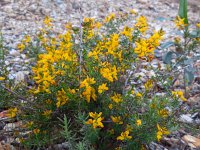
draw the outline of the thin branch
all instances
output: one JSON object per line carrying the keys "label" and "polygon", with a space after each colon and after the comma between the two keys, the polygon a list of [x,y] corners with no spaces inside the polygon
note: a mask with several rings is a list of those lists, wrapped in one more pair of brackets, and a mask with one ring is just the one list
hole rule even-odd
{"label": "thin branch", "polygon": [[83,42],[83,30],[82,26],[83,22],[82,11],[81,7],[82,9],[82,2],[80,2],[79,12],[80,18],[80,25],[79,29],[80,33],[80,45],[79,60],[79,65],[80,63],[79,70],[79,81],[80,81],[82,70],[82,62],[83,60],[82,61],[83,57],[82,59],[83,55],[82,57],[83,48],[83,44],[82,46]]}
{"label": "thin branch", "polygon": [[25,98],[21,96],[17,93],[8,88],[1,84],[0,85],[1,87],[13,95],[14,95],[19,99],[27,102],[29,101]]}

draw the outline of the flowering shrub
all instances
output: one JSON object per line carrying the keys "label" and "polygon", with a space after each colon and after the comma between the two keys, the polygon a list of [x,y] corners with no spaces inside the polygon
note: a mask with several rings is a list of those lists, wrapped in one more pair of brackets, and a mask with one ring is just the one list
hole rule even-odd
{"label": "flowering shrub", "polygon": [[[179,101],[186,101],[185,97],[180,91],[176,92],[169,91],[171,78],[162,79],[160,66],[153,68],[150,64],[154,56],[154,51],[160,44],[165,32],[161,29],[152,33],[147,33],[148,29],[147,19],[143,16],[137,16],[132,10],[129,14],[111,14],[101,21],[94,20],[93,18],[85,18],[79,28],[69,23],[66,26],[66,31],[62,33],[55,33],[53,27],[53,20],[47,16],[44,21],[44,27],[35,37],[25,36],[25,39],[18,46],[19,50],[33,60],[30,65],[32,65],[32,74],[29,79],[35,82],[31,85],[24,85],[12,87],[13,85],[6,80],[6,75],[1,74],[0,81],[4,87],[2,92],[17,91],[18,95],[12,95],[20,100],[15,106],[10,101],[8,115],[10,117],[16,117],[22,121],[22,126],[15,136],[19,138],[21,143],[29,147],[43,147],[67,140],[69,149],[140,149],[152,141],[160,141],[162,137],[170,133],[170,128],[174,126],[174,112],[179,106]],[[129,84],[130,80],[130,70],[135,73],[142,67],[149,71],[155,69],[156,75],[150,77],[140,85],[134,84]],[[162,84],[165,95],[156,95],[155,92],[158,91],[158,83]],[[126,26],[125,23],[134,17],[136,21],[130,26]],[[60,120],[65,114],[64,125],[60,125]],[[149,65],[144,66],[140,64],[144,62]],[[178,26],[183,27],[179,22]],[[168,84],[164,83],[168,80]]]}

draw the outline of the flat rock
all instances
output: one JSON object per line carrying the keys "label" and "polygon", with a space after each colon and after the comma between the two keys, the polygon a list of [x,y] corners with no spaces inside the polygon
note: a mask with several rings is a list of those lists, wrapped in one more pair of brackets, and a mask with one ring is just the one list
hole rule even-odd
{"label": "flat rock", "polygon": [[192,115],[190,114],[182,114],[180,117],[179,121],[186,123],[193,123]]}
{"label": "flat rock", "polygon": [[193,136],[190,135],[186,135],[181,138],[191,147],[194,148],[200,148],[200,138],[197,138]]}

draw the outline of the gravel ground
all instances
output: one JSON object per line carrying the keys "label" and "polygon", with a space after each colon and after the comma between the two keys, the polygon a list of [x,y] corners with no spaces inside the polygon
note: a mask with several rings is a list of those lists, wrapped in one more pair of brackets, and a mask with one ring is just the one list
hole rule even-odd
{"label": "gravel ground", "polygon": [[[108,13],[115,12],[125,12],[131,9],[135,9],[140,15],[144,15],[147,17],[151,27],[158,29],[161,27],[166,31],[166,36],[169,37],[173,35],[173,29],[174,25],[172,20],[174,19],[177,14],[178,10],[178,0],[30,0],[0,0],[0,29],[3,33],[6,46],[14,48],[18,42],[22,39],[23,35],[28,33],[32,34],[42,25],[42,21],[45,16],[50,16],[55,19],[56,26],[62,31],[64,24],[69,21],[75,23],[73,24],[78,24],[80,16],[79,8],[81,7],[82,11],[83,11],[82,15],[87,17],[104,18]],[[190,21],[195,23],[200,20],[200,0],[189,0],[189,15]]]}

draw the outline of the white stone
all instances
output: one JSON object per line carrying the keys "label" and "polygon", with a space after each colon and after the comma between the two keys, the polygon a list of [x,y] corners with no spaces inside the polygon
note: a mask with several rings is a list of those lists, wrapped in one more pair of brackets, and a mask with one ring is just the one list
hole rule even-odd
{"label": "white stone", "polygon": [[21,72],[17,72],[16,75],[15,80],[15,84],[17,84],[24,81],[25,77],[25,75],[23,71],[19,71]]}
{"label": "white stone", "polygon": [[19,56],[21,54],[16,50],[12,49],[10,52],[10,55],[15,56]]}
{"label": "white stone", "polygon": [[193,120],[191,114],[183,114],[181,115],[179,120],[182,122],[189,123],[193,123]]}

